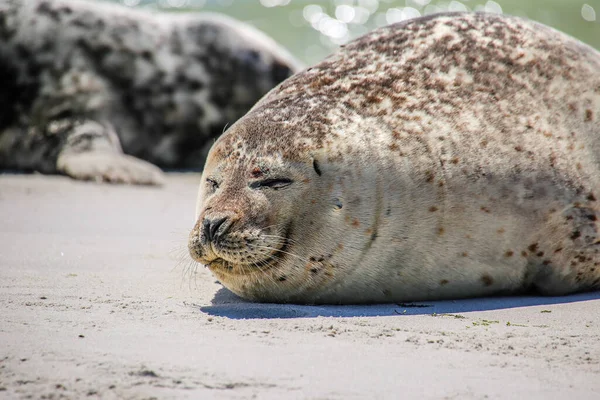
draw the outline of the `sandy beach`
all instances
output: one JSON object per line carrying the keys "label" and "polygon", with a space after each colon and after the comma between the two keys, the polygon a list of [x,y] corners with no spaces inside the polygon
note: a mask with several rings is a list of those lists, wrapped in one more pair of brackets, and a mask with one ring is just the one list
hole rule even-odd
{"label": "sandy beach", "polygon": [[600,399],[600,292],[562,297],[510,297],[422,303],[363,306],[308,306],[246,303],[221,286],[203,266],[193,263],[187,255],[186,237],[193,224],[199,174],[169,174],[165,188],[121,186],[79,182],[64,177],[33,175],[0,175],[0,398],[65,399],[97,398],[110,399],[250,399]]}

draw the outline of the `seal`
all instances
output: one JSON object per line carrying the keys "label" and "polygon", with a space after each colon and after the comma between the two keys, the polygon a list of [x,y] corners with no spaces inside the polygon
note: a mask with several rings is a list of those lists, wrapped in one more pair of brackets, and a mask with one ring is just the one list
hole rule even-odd
{"label": "seal", "polygon": [[210,149],[200,186],[196,222],[187,243],[192,257],[209,268],[224,286],[240,296],[253,301],[336,304],[415,301],[536,292],[549,296],[600,289],[599,191],[600,187],[600,53],[576,40],[541,24],[514,17],[480,13],[445,13],[413,19],[373,31],[351,43],[323,62],[284,81],[227,131]]}
{"label": "seal", "polygon": [[271,39],[248,25],[217,14],[167,14],[135,10],[114,4],[68,0],[0,0],[0,169],[37,171],[45,173],[63,173],[75,178],[146,184],[161,183],[162,175],[159,168],[202,169],[208,150],[227,125],[244,115],[264,94],[300,68],[299,63]]}

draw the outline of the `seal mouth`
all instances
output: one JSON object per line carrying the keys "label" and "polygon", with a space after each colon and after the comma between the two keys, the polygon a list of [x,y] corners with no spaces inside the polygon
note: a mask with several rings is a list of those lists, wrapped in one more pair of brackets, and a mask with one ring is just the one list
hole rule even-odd
{"label": "seal mouth", "polygon": [[278,263],[285,257],[288,244],[286,239],[286,244],[279,249],[273,251],[273,254],[267,258],[256,262],[248,263],[238,263],[226,260],[222,258],[217,258],[207,263],[206,265],[209,269],[227,273],[234,275],[247,275],[258,272],[261,272],[274,267]]}
{"label": "seal mouth", "polygon": [[248,275],[265,271],[274,267],[283,260],[289,253],[287,251],[290,245],[289,237],[291,232],[291,224],[289,225],[283,236],[283,246],[278,249],[274,249],[269,257],[255,262],[246,262],[246,263],[231,261],[225,259],[221,257],[217,257],[206,264],[209,269],[232,275]]}
{"label": "seal mouth", "polygon": [[227,261],[222,258],[218,257],[206,263],[205,266],[209,268],[210,269],[219,269],[232,270],[233,268],[233,264]]}

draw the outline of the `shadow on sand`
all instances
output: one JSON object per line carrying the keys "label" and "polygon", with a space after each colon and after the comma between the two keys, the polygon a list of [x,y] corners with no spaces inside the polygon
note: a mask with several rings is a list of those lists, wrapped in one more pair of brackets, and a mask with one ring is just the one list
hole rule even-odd
{"label": "shadow on sand", "polygon": [[338,306],[332,305],[317,305],[313,306],[289,304],[278,304],[256,303],[247,302],[226,289],[222,287],[215,295],[210,306],[201,306],[200,310],[210,315],[239,319],[306,318],[322,316],[327,317],[359,317],[405,315],[450,314],[478,311],[483,311],[522,307],[560,304],[600,299],[600,292],[592,292],[558,297],[522,296],[479,298],[455,300],[420,302],[401,304],[353,305]]}

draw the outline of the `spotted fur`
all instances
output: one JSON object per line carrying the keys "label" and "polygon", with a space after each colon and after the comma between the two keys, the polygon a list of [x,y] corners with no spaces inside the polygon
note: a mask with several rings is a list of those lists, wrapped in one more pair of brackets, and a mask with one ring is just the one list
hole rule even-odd
{"label": "spotted fur", "polygon": [[202,168],[209,147],[228,124],[232,124],[272,87],[298,70],[299,64],[273,41],[250,27],[222,16],[210,14],[171,14],[132,10],[118,5],[70,0],[0,0],[0,168],[38,171],[46,173],[64,172],[74,177],[152,183],[159,178],[159,170],[135,157],[164,168]]}
{"label": "spotted fur", "polygon": [[[260,231],[267,237],[286,237],[270,245],[278,259],[264,267],[218,253],[219,241],[210,245],[217,253],[206,250],[198,224],[190,236],[191,255],[208,266],[226,287],[251,300],[314,303],[392,302],[452,298],[537,291],[550,296],[600,288],[600,237],[598,233],[600,182],[600,54],[595,50],[544,25],[514,17],[476,13],[449,13],[418,18],[376,30],[351,43],[321,63],[285,81],[265,97],[212,147],[203,176],[220,182],[216,190],[201,186],[197,212],[199,224],[211,216],[230,213],[233,222],[229,232]],[[275,191],[250,189],[251,169],[259,167],[273,177],[290,177],[294,185]]]}

